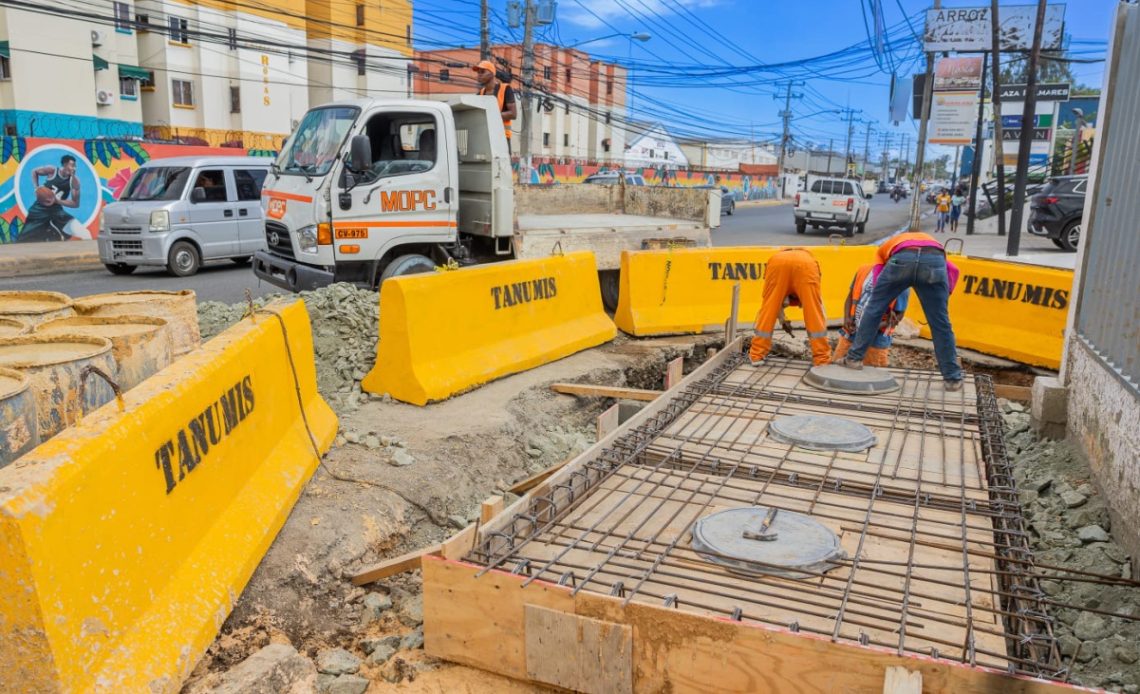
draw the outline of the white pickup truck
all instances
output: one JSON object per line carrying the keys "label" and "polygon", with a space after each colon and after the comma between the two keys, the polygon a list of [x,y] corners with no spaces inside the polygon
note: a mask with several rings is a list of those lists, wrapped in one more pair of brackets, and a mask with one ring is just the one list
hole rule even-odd
{"label": "white pickup truck", "polygon": [[666,245],[709,246],[709,227],[719,225],[719,200],[710,190],[618,185],[515,186],[499,110],[493,97],[463,95],[444,101],[365,99],[333,103],[310,110],[287,141],[262,189],[267,249],[254,254],[253,270],[258,277],[295,292],[342,281],[378,288],[388,277],[429,271],[452,260],[462,265],[510,259],[543,257],[560,251],[591,250],[596,254],[605,304],[616,307],[621,251]]}
{"label": "white pickup truck", "polygon": [[804,234],[809,223],[815,229],[834,227],[842,227],[845,237],[852,237],[856,231],[863,233],[870,214],[870,200],[874,196],[864,192],[861,182],[853,179],[825,178],[818,178],[811,182],[806,190],[796,194],[793,207],[797,234]]}

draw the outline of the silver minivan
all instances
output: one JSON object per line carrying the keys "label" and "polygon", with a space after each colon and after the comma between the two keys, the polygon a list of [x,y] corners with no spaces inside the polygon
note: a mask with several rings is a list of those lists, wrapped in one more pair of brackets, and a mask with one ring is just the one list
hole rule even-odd
{"label": "silver minivan", "polygon": [[101,215],[98,243],[100,259],[112,274],[129,275],[139,266],[164,266],[173,275],[183,277],[195,274],[205,261],[227,259],[240,263],[248,262],[255,251],[265,247],[264,219],[260,202],[262,186],[272,163],[270,158],[213,156],[209,157],[180,157],[149,161],[137,170],[119,200],[106,205]]}

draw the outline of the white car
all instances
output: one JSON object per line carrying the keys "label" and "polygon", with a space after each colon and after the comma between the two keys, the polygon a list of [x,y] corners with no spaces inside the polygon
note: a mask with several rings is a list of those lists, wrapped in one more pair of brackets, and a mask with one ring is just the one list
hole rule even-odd
{"label": "white car", "polygon": [[863,191],[861,182],[849,179],[820,178],[813,181],[807,191],[797,193],[794,203],[794,213],[797,233],[804,234],[809,223],[814,229],[824,229],[834,227],[843,228],[845,237],[852,237],[856,231],[863,234],[870,212],[870,200],[873,196]]}

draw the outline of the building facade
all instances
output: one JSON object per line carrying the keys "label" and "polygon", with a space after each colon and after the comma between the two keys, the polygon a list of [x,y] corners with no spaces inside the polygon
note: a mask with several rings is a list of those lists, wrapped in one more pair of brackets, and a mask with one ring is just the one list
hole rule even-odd
{"label": "building facade", "polygon": [[682,140],[679,144],[690,165],[702,169],[717,169],[731,171],[740,170],[741,165],[774,165],[779,160],[770,145],[747,140]]}
{"label": "building facade", "polygon": [[81,11],[42,13],[8,7],[0,8],[0,115],[6,134],[23,136],[128,138],[139,136],[202,145],[276,150],[310,105],[359,96],[407,96],[413,12],[410,0],[374,0],[368,3],[342,0],[272,0],[262,3],[215,0],[90,0]]}
{"label": "building facade", "polygon": [[629,126],[626,134],[628,145],[625,149],[623,164],[628,168],[650,167],[672,169],[689,167],[689,161],[678,142],[661,123],[634,123]]}
{"label": "building facade", "polygon": [[[608,162],[621,161],[625,143],[626,101],[626,70],[619,66],[594,60],[584,51],[541,44],[535,46],[535,90],[538,94],[532,104],[535,115],[531,122],[531,152],[533,156]],[[478,49],[446,49],[418,52],[414,69],[414,92],[418,97],[442,99],[455,94],[469,94],[478,90],[472,66],[480,61]],[[500,79],[508,80],[517,91],[522,62],[522,47],[514,45],[492,46],[493,61],[499,66]],[[512,142],[514,154],[519,154],[522,135],[521,94],[517,94],[519,117],[514,120]]]}

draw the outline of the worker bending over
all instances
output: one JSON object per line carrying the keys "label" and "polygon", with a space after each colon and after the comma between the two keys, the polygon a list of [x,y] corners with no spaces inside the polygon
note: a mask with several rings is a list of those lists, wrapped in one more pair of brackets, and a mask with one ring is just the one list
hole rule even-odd
{"label": "worker bending over", "polygon": [[[861,319],[870,300],[873,287],[884,265],[879,264],[868,264],[859,268],[855,274],[845,301],[843,325],[837,345],[831,357],[832,362],[837,362],[847,354]],[[888,357],[894,328],[901,320],[906,310],[910,290],[905,290],[889,303],[880,320],[877,333],[863,360],[864,365],[882,367],[888,366]]]}
{"label": "worker bending over", "polygon": [[895,298],[908,287],[914,288],[925,314],[933,339],[935,355],[947,391],[961,390],[963,374],[957,358],[955,339],[948,312],[948,301],[957,281],[959,269],[947,260],[943,247],[931,236],[918,232],[907,232],[889,239],[878,248],[877,259],[884,266],[873,286],[870,299],[858,324],[854,339],[846,356],[837,363],[850,369],[861,369],[865,354],[878,333],[881,317]]}
{"label": "worker bending over", "polygon": [[827,340],[827,329],[821,294],[821,273],[818,263],[807,249],[791,248],[776,252],[768,262],[765,274],[762,305],[757,315],[749,355],[752,365],[758,365],[767,355],[772,347],[772,331],[778,318],[790,333],[790,325],[783,315],[784,306],[802,306],[813,358],[813,364],[820,365],[830,363],[830,349]]}

